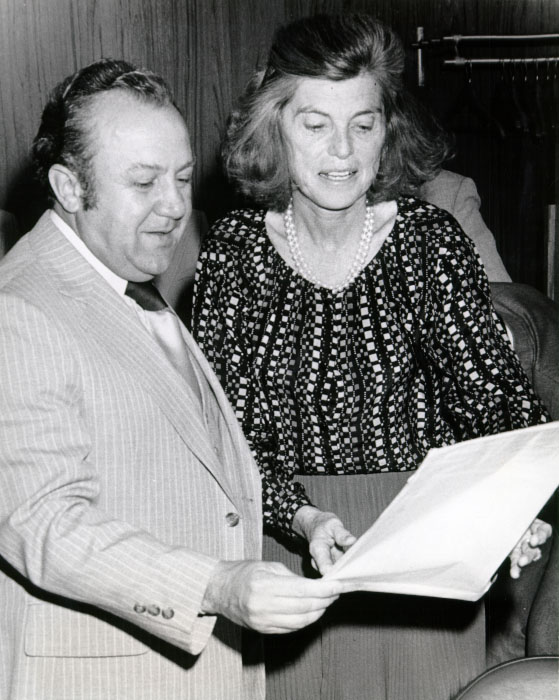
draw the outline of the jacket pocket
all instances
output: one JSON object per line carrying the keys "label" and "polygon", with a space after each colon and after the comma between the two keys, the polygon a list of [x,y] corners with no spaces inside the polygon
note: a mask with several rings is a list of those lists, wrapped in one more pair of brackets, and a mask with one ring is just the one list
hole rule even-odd
{"label": "jacket pocket", "polygon": [[112,657],[141,655],[147,653],[148,648],[137,639],[107,622],[89,614],[46,603],[35,603],[27,605],[24,641],[26,655],[34,657]]}

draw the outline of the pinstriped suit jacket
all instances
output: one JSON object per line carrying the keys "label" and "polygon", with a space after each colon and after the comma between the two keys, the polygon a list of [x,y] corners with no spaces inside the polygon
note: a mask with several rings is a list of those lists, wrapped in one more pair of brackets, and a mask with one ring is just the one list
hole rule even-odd
{"label": "pinstriped suit jacket", "polygon": [[[263,697],[262,666],[256,662],[241,670],[241,629],[226,620],[197,615],[208,580],[217,559],[261,558],[261,489],[258,471],[231,409],[215,376],[185,329],[185,340],[192,353],[202,395],[202,408],[182,377],[167,361],[131,309],[72,246],[45,215],[0,263],[0,672],[0,700],[179,700],[251,700]],[[241,515],[239,525],[230,527],[231,520],[230,513]]]}

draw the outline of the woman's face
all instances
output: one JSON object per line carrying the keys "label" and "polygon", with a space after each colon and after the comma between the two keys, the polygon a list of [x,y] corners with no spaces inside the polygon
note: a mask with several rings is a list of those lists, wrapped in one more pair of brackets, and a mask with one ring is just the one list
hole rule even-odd
{"label": "woman's face", "polygon": [[283,136],[286,144],[289,168],[294,190],[318,207],[333,210],[341,210],[350,207],[364,196],[376,177],[386,132],[386,127],[382,103],[380,86],[371,74],[362,74],[356,77],[339,81],[316,78],[300,78],[292,99],[283,110],[281,123]]}

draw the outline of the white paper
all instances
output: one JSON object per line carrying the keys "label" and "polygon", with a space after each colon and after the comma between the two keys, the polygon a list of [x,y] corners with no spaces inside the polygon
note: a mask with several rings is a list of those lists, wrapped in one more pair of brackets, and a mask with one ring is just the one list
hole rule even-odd
{"label": "white paper", "polygon": [[549,423],[468,441],[430,451],[417,471],[413,473],[402,490],[376,521],[340,559],[326,577],[353,581],[355,590],[363,590],[451,598],[476,601],[489,589],[493,575],[559,485],[559,421]]}

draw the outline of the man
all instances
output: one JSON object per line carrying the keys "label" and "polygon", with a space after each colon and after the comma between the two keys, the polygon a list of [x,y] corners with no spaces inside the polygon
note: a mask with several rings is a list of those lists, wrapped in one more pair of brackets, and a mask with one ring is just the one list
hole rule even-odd
{"label": "man", "polygon": [[191,179],[194,162],[185,125],[162,79],[120,61],[102,60],[76,73],[57,87],[46,107],[33,150],[38,175],[49,187],[53,206],[0,263],[0,700],[179,700],[250,700],[263,697],[262,669],[257,652],[249,658],[243,626],[262,632],[288,632],[315,621],[342,590],[340,583],[299,578],[277,563],[261,563],[261,499],[259,474],[221,388],[193,340],[159,299],[137,297],[149,281],[167,268],[191,211]]}

